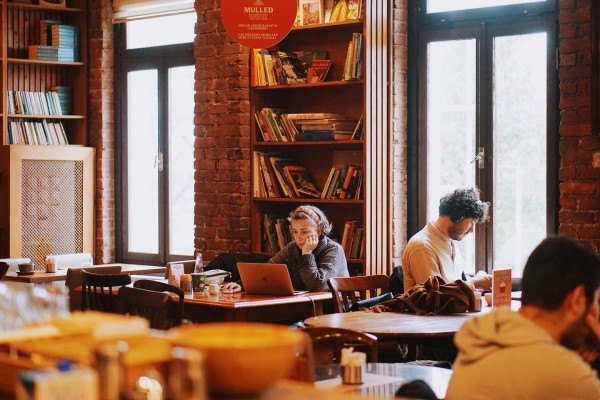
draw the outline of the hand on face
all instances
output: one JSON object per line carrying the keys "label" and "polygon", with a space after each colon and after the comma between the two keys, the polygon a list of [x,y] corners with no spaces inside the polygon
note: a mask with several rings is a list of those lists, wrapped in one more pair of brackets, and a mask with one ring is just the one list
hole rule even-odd
{"label": "hand on face", "polygon": [[232,293],[241,292],[241,286],[238,284],[234,282],[229,282],[225,284],[224,284],[221,289],[222,292],[227,294],[228,293]]}
{"label": "hand on face", "polygon": [[318,236],[316,234],[306,237],[306,238],[302,247],[302,255],[309,254],[317,247],[319,240]]}

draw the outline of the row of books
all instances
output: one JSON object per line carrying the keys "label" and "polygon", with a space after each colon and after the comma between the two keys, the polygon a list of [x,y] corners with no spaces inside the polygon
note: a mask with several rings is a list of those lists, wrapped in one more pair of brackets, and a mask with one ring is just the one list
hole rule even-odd
{"label": "row of books", "polygon": [[321,199],[350,199],[359,200],[361,197],[361,190],[363,179],[363,171],[361,165],[354,165],[348,164],[341,167],[332,167],[329,174],[323,190],[321,193]]}
{"label": "row of books", "polygon": [[319,82],[324,80],[331,65],[331,60],[327,60],[327,50],[321,50],[311,51],[289,52],[264,48],[262,49],[252,49],[253,53],[254,73],[254,80],[253,84],[256,86],[266,86],[283,85],[295,83]]}
{"label": "row of books", "polygon": [[59,92],[55,91],[43,92],[15,91],[9,90],[7,92],[7,106],[9,114],[36,115],[63,115],[62,105],[59,96]]}
{"label": "row of books", "polygon": [[292,239],[289,228],[289,222],[285,216],[273,214],[264,214],[262,220],[262,249],[267,252],[276,253],[287,244],[292,241]]}
{"label": "row of books", "polygon": [[49,122],[43,120],[40,122],[27,121],[23,122],[12,121],[8,123],[8,144],[21,145],[68,145],[67,135],[61,122]]}
{"label": "row of books", "polygon": [[350,220],[345,222],[341,244],[347,259],[358,259],[363,258],[364,252],[364,229],[358,220]]}
{"label": "row of books", "polygon": [[363,35],[360,33],[352,33],[352,39],[349,43],[344,69],[343,77],[342,79],[346,81],[349,80],[357,80],[362,79],[362,69],[363,47]]}
{"label": "row of books", "polygon": [[341,114],[329,113],[289,113],[281,109],[263,108],[255,113],[255,119],[264,142],[320,141],[339,140],[356,140],[361,138],[362,132],[362,116],[359,121],[348,118]]}
{"label": "row of books", "polygon": [[254,152],[254,168],[253,172],[255,192],[255,197],[282,198],[280,197],[299,198],[308,197],[319,198],[321,193],[312,182],[306,168],[293,159],[270,153],[260,152]]}

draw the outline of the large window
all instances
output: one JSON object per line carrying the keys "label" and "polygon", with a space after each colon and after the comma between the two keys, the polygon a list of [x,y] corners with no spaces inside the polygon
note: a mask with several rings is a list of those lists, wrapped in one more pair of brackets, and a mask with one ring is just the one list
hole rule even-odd
{"label": "large window", "polygon": [[117,51],[116,88],[117,140],[120,145],[119,154],[121,214],[117,228],[120,239],[120,258],[124,261],[162,264],[167,261],[192,257],[194,252],[194,156],[193,152],[194,78],[193,40],[196,14],[192,13],[123,23],[115,27],[120,46]]}
{"label": "large window", "polygon": [[[492,220],[458,243],[466,259],[467,272],[495,268],[511,268],[518,277],[530,252],[547,234],[555,232],[556,135],[555,12],[548,12],[532,17],[498,13],[494,15],[492,7],[483,13],[487,18],[467,18],[451,24],[440,24],[433,14],[419,13],[418,38],[418,112],[414,122],[414,142],[419,144],[417,159],[408,164],[416,166],[410,173],[419,181],[411,210],[418,214],[418,229],[438,216],[439,198],[458,187],[479,186],[483,199],[492,203]],[[525,1],[489,1],[483,2],[490,6],[520,3]],[[428,6],[439,6],[455,2],[439,2],[428,0]],[[476,3],[463,1],[463,7],[472,7]],[[447,12],[454,22],[461,19]]]}

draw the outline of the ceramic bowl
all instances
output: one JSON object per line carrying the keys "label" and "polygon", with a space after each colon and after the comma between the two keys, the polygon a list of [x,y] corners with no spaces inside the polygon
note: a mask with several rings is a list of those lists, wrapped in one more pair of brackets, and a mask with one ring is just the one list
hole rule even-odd
{"label": "ceramic bowl", "polygon": [[267,388],[277,380],[288,375],[294,365],[296,353],[303,340],[302,333],[284,326],[258,323],[233,323],[209,323],[198,325],[193,325],[172,329],[170,333],[172,343],[178,346],[194,348],[203,352],[205,357],[205,365],[206,381],[211,392],[230,396],[247,395],[259,392]]}
{"label": "ceramic bowl", "polygon": [[33,263],[19,263],[18,266],[18,270],[23,273],[32,272],[34,267]]}

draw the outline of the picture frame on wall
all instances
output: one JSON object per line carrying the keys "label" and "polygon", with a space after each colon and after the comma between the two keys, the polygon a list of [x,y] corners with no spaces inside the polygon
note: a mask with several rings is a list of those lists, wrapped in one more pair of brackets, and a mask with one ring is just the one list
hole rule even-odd
{"label": "picture frame on wall", "polygon": [[44,7],[59,8],[65,8],[67,7],[66,0],[39,0],[39,5]]}

